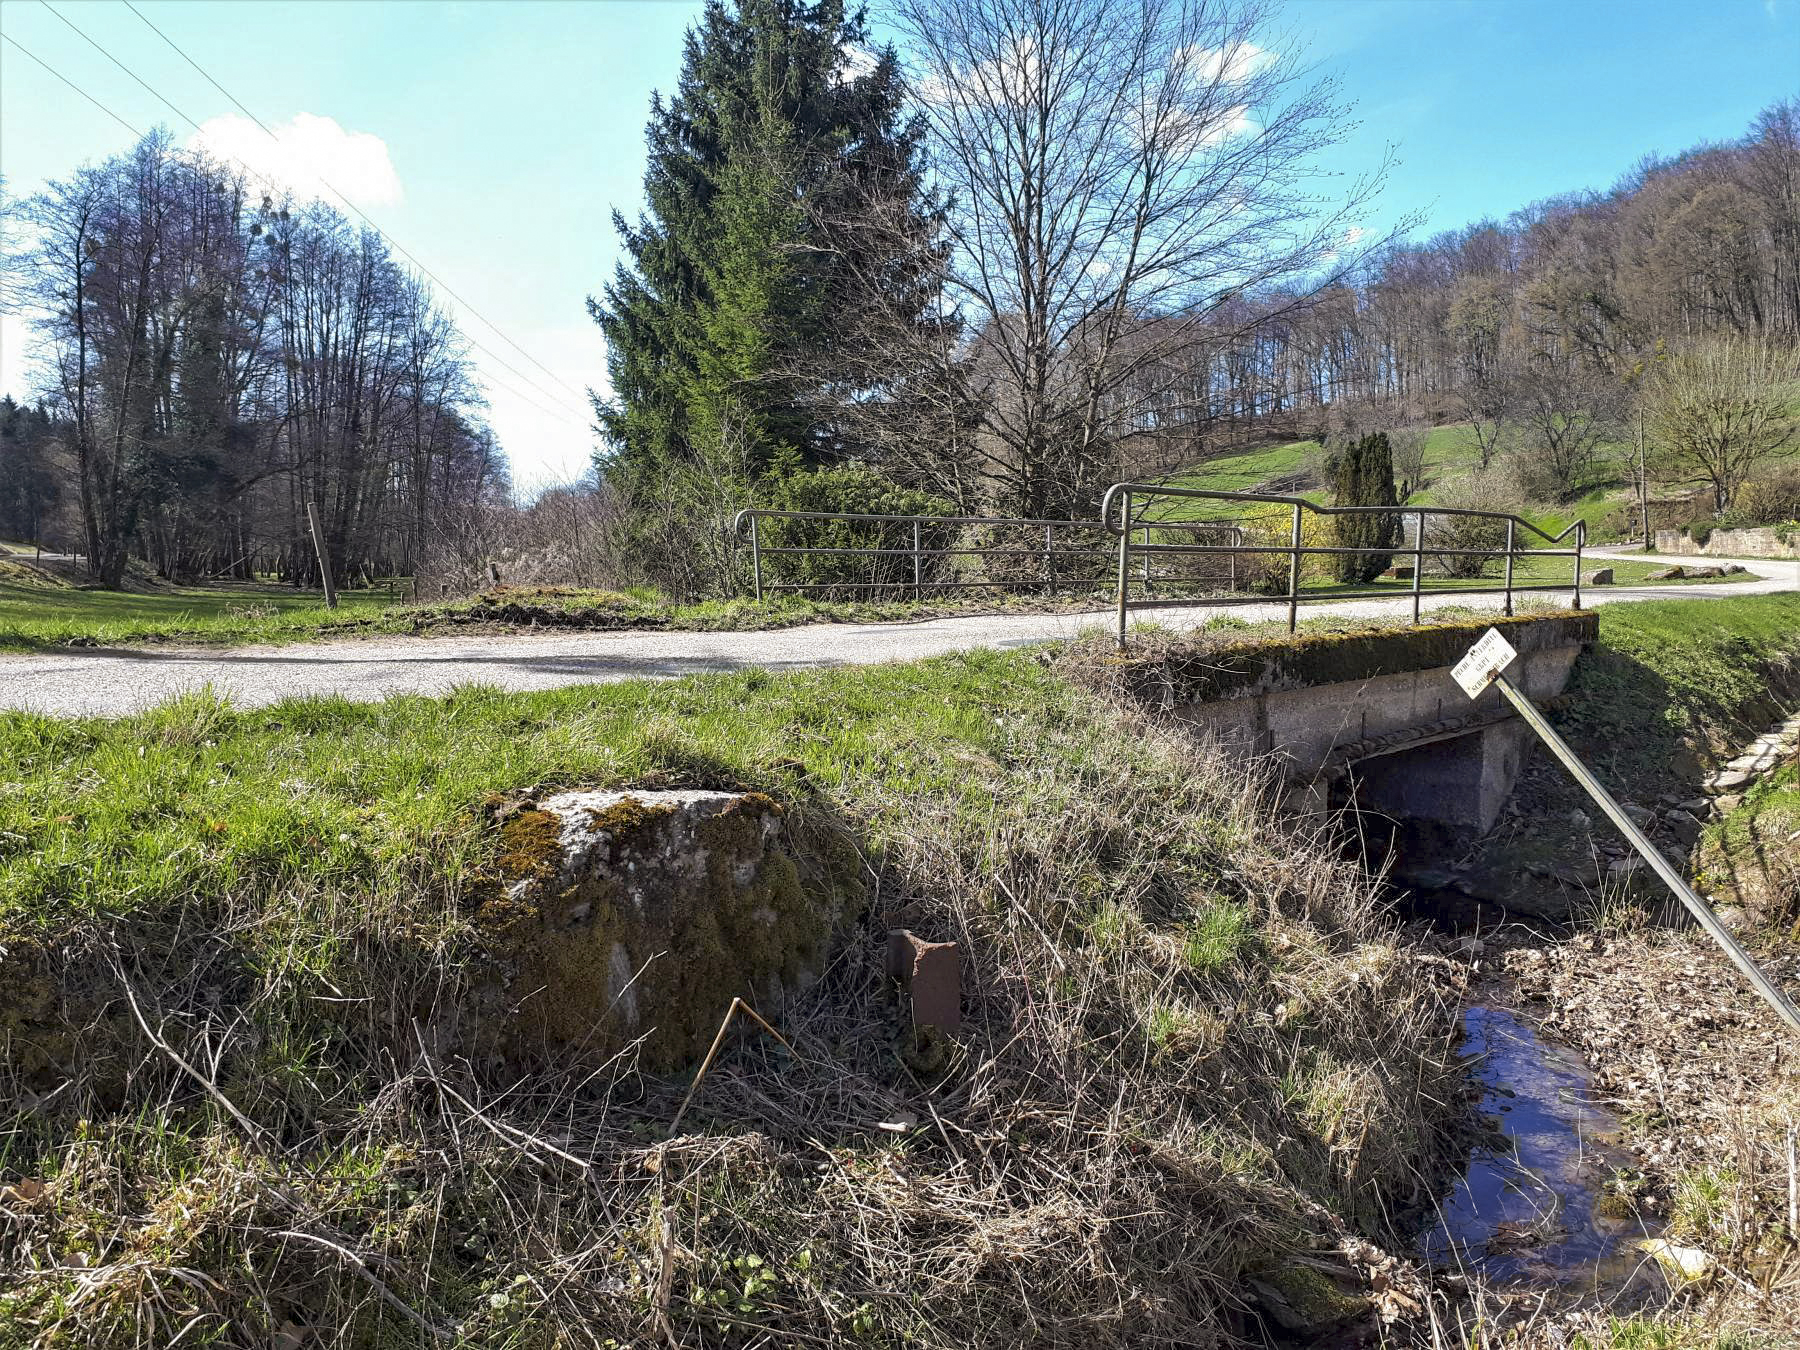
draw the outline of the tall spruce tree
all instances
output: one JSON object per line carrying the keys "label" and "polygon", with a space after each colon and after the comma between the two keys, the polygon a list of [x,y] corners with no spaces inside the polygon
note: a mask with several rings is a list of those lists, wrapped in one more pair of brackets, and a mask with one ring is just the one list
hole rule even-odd
{"label": "tall spruce tree", "polygon": [[838,422],[820,411],[834,399],[857,397],[832,354],[842,339],[833,322],[852,308],[845,299],[876,274],[919,323],[930,323],[938,297],[919,251],[874,260],[855,253],[894,231],[860,228],[869,215],[911,222],[913,236],[934,234],[936,217],[921,185],[921,127],[903,116],[903,86],[891,50],[866,62],[867,32],[861,14],[847,15],[840,0],[739,0],[732,6],[713,0],[689,35],[676,95],[652,101],[645,211],[635,226],[614,213],[627,255],[602,300],[589,298],[589,310],[606,335],[612,397],[596,404],[607,445],[601,468],[627,485],[665,501],[689,477],[754,479],[777,465],[818,465],[857,451]]}
{"label": "tall spruce tree", "polygon": [[[1378,432],[1351,441],[1336,459],[1334,478],[1334,504],[1340,506],[1393,507],[1399,504],[1394,481],[1391,445],[1387,434]],[[1337,579],[1349,583],[1368,583],[1388,567],[1401,535],[1400,514],[1397,510],[1334,516],[1335,537],[1338,547],[1383,550],[1373,553],[1333,554]]]}

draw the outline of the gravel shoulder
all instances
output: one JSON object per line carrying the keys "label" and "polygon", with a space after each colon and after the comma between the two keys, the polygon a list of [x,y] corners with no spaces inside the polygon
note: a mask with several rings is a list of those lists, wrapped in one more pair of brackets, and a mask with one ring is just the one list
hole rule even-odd
{"label": "gravel shoulder", "polygon": [[[483,684],[521,691],[636,678],[672,678],[756,667],[779,670],[919,659],[959,650],[1014,647],[1067,640],[1090,628],[1110,626],[1114,616],[1104,612],[941,618],[910,623],[824,624],[763,632],[625,632],[514,636],[366,639],[229,649],[180,647],[83,649],[0,657],[0,708],[54,715],[125,715],[207,685],[245,707],[292,698],[331,696],[370,701],[401,694],[440,695],[460,685]],[[1758,580],[1680,586],[1595,588],[1583,592],[1588,604],[1800,590],[1800,562],[1742,559]],[[1181,606],[1140,611],[1134,617],[1178,629],[1227,615],[1253,622],[1285,617],[1284,602],[1266,604]],[[1305,617],[1389,617],[1406,613],[1410,601],[1384,599],[1313,604],[1302,610]],[[1445,594],[1425,598],[1426,607],[1500,608],[1500,597]],[[1629,560],[1633,554],[1596,551],[1591,558]]]}

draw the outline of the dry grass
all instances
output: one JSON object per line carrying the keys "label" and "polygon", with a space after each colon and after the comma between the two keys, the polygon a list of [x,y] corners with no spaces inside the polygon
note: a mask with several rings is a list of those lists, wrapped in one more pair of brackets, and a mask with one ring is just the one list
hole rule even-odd
{"label": "dry grass", "polygon": [[[70,1077],[17,1081],[0,1159],[0,1345],[278,1347],[718,1345],[1210,1345],[1264,1334],[1268,1278],[1283,1270],[1343,1286],[1371,1322],[1419,1311],[1425,1291],[1392,1256],[1428,1199],[1456,1112],[1447,1059],[1457,991],[1397,943],[1366,874],[1339,860],[1334,841],[1277,822],[1256,777],[1067,688],[1025,709],[1004,748],[946,737],[913,752],[975,787],[954,798],[894,771],[790,804],[799,816],[839,815],[861,838],[874,905],[820,982],[778,1025],[787,1047],[759,1033],[736,1034],[698,1087],[678,1137],[666,1137],[690,1084],[640,1075],[628,1053],[589,1073],[516,1076],[446,1050],[436,1031],[472,977],[451,898],[423,890],[405,906],[339,915],[328,962],[291,916],[331,904],[330,894],[207,896],[153,919],[80,921],[15,968],[18,978],[83,985],[70,1048],[111,1038],[130,1053]],[[881,934],[894,923],[963,944],[966,1026],[955,1042],[921,1042],[905,1031],[880,967]]]}

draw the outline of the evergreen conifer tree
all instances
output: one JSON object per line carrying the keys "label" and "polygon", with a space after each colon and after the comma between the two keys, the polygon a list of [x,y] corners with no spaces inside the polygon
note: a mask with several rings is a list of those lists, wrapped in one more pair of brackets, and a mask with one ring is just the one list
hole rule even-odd
{"label": "evergreen conifer tree", "polygon": [[[1376,432],[1350,442],[1336,459],[1334,478],[1334,505],[1397,507],[1391,446],[1387,434]],[[1338,580],[1348,583],[1369,583],[1391,565],[1391,551],[1400,541],[1400,515],[1399,511],[1333,516],[1336,545],[1389,551],[1332,555]]]}
{"label": "evergreen conifer tree", "polygon": [[872,274],[893,275],[892,295],[928,323],[938,292],[920,279],[919,256],[898,255],[889,265],[850,253],[892,233],[856,227],[856,211],[912,220],[918,234],[935,234],[935,216],[920,186],[920,127],[902,117],[904,88],[891,50],[864,64],[868,35],[860,15],[846,15],[842,1],[713,0],[689,34],[677,92],[652,102],[645,211],[635,226],[614,213],[627,255],[602,300],[589,299],[590,311],[606,335],[613,397],[596,405],[608,447],[601,467],[626,485],[665,501],[691,476],[746,485],[775,466],[813,466],[852,454],[814,386],[833,384],[834,321],[850,288]]}

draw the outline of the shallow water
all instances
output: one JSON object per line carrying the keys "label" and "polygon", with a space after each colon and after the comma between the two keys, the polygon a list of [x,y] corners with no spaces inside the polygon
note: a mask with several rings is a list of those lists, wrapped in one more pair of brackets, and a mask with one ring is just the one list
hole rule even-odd
{"label": "shallow water", "polygon": [[1621,1290],[1649,1263],[1631,1244],[1649,1233],[1639,1219],[1595,1213],[1607,1179],[1631,1160],[1617,1144],[1618,1121],[1594,1100],[1585,1066],[1573,1051],[1545,1042],[1505,1009],[1477,1005],[1464,1011],[1465,1055],[1483,1092],[1479,1109],[1506,1138],[1478,1146],[1460,1183],[1441,1204],[1438,1224],[1424,1237],[1423,1254],[1432,1264],[1481,1272],[1492,1283],[1538,1286],[1588,1285],[1607,1292]]}

